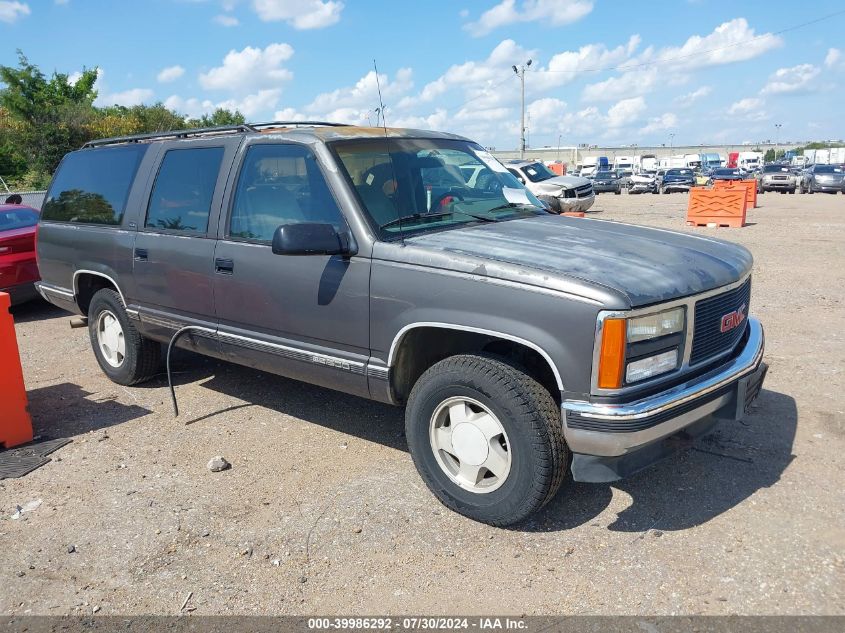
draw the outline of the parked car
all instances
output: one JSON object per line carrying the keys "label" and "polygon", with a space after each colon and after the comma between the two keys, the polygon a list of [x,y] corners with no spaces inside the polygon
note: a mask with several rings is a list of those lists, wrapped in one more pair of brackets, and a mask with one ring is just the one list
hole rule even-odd
{"label": "parked car", "polygon": [[505,164],[507,168],[526,188],[549,206],[550,210],[558,213],[563,212],[584,212],[590,209],[594,203],[595,197],[592,182],[587,178],[572,176],[558,176],[541,162],[535,161],[514,160]]}
{"label": "parked car", "polygon": [[811,193],[821,192],[834,194],[843,189],[843,177],[845,177],[845,170],[842,166],[836,165],[814,164],[804,172],[800,187],[801,193]]}
{"label": "parked car", "polygon": [[[51,302],[78,315],[73,324],[87,324],[94,355],[105,374],[119,385],[133,385],[158,374],[163,343],[405,408],[405,431],[410,454],[428,488],[446,506],[476,520],[500,526],[520,521],[549,501],[567,478],[608,483],[641,469],[722,420],[737,420],[759,391],[766,371],[761,323],[749,315],[752,257],[744,247],[720,240],[624,224],[549,214],[500,162],[471,140],[437,132],[298,123],[194,130],[92,142],[63,158],[46,195],[37,244],[42,279],[37,288]],[[457,171],[470,164],[481,168],[475,183],[427,196],[425,170]]]}
{"label": "parked car", "polygon": [[656,177],[657,171],[651,170],[641,172],[632,176],[628,192],[631,194],[645,193],[647,192],[652,193],[656,192]]}
{"label": "parked car", "polygon": [[616,171],[601,171],[596,173],[592,180],[593,189],[596,195],[603,192],[611,192],[619,196],[622,191],[622,182]]}
{"label": "parked car", "polygon": [[743,180],[744,176],[743,172],[738,168],[719,168],[713,170],[710,177],[712,181],[722,180],[731,181]]}
{"label": "parked car", "polygon": [[38,294],[34,283],[40,279],[36,262],[35,242],[36,230],[39,214],[37,210],[28,206],[0,204],[0,291],[10,294],[12,306],[36,298]]}
{"label": "parked car", "polygon": [[758,180],[758,191],[762,193],[769,191],[779,191],[784,194],[787,193],[794,194],[798,185],[798,180],[788,165],[770,164],[764,166]]}
{"label": "parked car", "polygon": [[656,177],[656,187],[654,193],[661,193],[666,194],[678,191],[684,192],[695,186],[695,176],[693,170],[689,168],[670,168],[665,170],[658,170]]}

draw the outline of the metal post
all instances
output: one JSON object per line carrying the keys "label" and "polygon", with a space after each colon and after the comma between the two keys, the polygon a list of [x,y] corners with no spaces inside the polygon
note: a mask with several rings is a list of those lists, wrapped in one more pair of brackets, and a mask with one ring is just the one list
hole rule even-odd
{"label": "metal post", "polygon": [[531,65],[532,61],[529,59],[525,65],[518,67],[516,65],[512,66],[514,73],[520,78],[521,84],[521,113],[520,136],[520,148],[519,153],[520,159],[524,159],[526,146],[525,135],[525,69]]}
{"label": "metal post", "polygon": [[779,133],[780,129],[783,125],[778,123],[776,125],[775,123],[776,133],[776,139],[774,156],[774,160],[777,161],[777,157],[779,146]]}

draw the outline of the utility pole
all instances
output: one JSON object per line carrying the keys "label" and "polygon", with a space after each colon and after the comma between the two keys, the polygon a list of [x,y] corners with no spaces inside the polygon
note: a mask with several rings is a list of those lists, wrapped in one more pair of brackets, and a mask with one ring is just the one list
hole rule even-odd
{"label": "utility pole", "polygon": [[525,155],[526,144],[525,137],[525,74],[526,68],[530,67],[532,60],[529,59],[526,64],[518,67],[514,64],[512,68],[515,73],[521,80],[521,112],[520,135],[520,158],[523,159]]}
{"label": "utility pole", "polygon": [[557,148],[557,162],[560,162],[561,154],[561,143],[562,135],[559,135],[558,139]]}
{"label": "utility pole", "polygon": [[775,124],[776,132],[776,139],[774,156],[774,160],[777,161],[777,158],[779,146],[779,135],[782,124],[778,123]]}
{"label": "utility pole", "polygon": [[671,133],[669,134],[670,142],[670,156],[672,155],[673,147],[673,140],[675,136],[675,133]]}

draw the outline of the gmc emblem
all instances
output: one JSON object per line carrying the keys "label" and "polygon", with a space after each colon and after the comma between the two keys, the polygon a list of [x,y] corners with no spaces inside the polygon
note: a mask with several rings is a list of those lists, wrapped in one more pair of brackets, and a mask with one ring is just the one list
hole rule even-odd
{"label": "gmc emblem", "polygon": [[737,327],[745,320],[746,316],[745,312],[746,310],[746,305],[742,304],[738,309],[722,316],[720,329],[723,334]]}

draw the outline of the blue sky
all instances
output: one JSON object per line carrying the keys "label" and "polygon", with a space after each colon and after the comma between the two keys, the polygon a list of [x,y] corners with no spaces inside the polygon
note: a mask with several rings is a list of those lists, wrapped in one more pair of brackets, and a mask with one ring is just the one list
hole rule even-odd
{"label": "blue sky", "polygon": [[[342,0],[0,0],[0,63],[14,66],[18,47],[45,72],[76,73],[84,67],[100,68],[98,104],[163,103],[193,117],[219,105],[242,110],[249,120],[318,118],[357,123],[374,122],[378,98],[372,59],[377,59],[388,124],[458,132],[501,150],[517,146],[519,133],[519,83],[510,66],[533,60],[526,77],[530,145],[634,143],[685,143],[731,143],[842,138],[845,89],[845,5],[839,0],[797,4],[790,0],[715,2],[704,0]],[[826,18],[801,28],[793,27],[818,18]]]}

